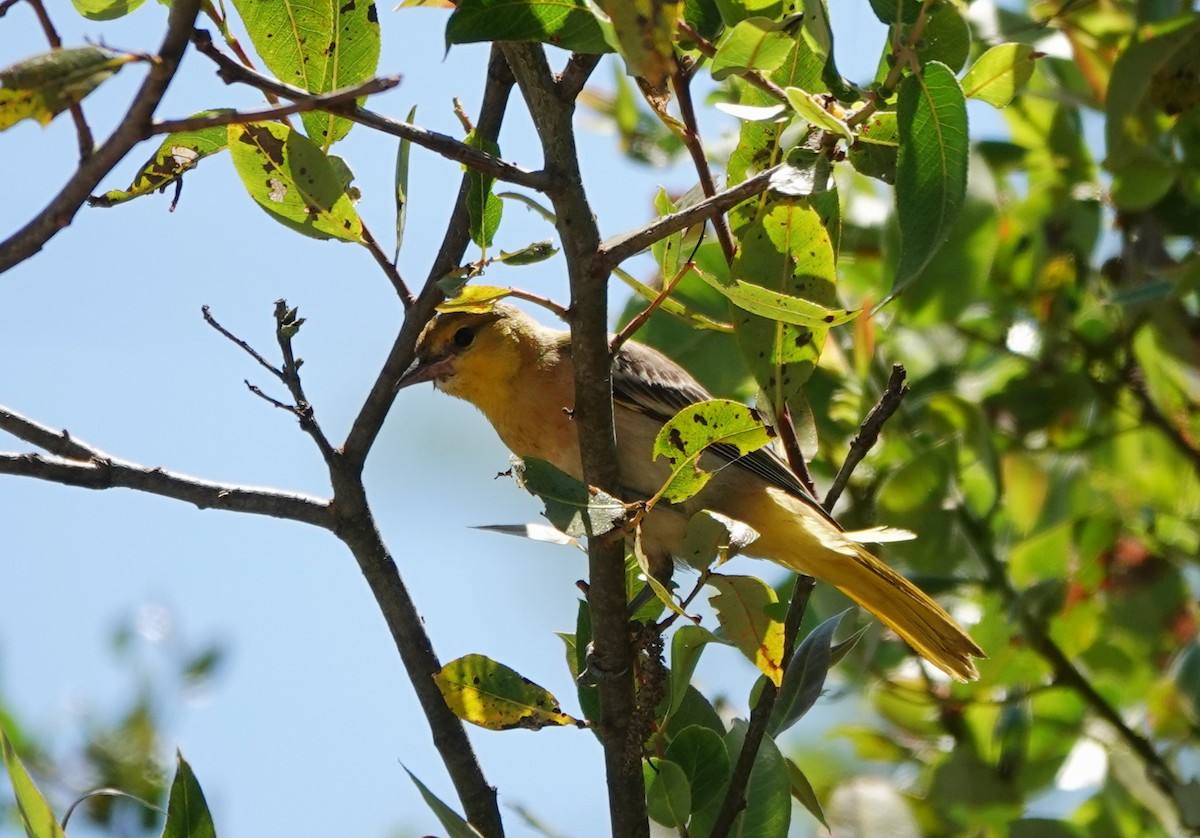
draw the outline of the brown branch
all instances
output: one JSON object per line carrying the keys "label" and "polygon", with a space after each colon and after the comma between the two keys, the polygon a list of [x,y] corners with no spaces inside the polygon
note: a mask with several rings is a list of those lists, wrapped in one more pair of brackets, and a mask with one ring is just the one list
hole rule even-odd
{"label": "brown branch", "polygon": [[[344,457],[361,468],[379,432],[395,398],[397,383],[413,362],[416,341],[425,325],[434,315],[436,306],[445,298],[436,282],[460,265],[470,241],[467,201],[470,180],[464,175],[442,244],[432,264],[425,285],[413,303],[407,310],[404,322],[383,365],[348,434],[343,446]],[[477,126],[477,136],[494,141],[498,136],[513,80],[504,58],[497,47],[492,50]]]}
{"label": "brown branch", "polygon": [[[90,127],[87,122],[80,103],[74,101],[68,108],[76,128],[81,163],[85,162],[92,154],[94,146],[94,140]],[[52,49],[61,49],[63,44],[41,0],[27,0],[38,18],[47,39]]]}
{"label": "brown branch", "polygon": [[[554,176],[548,194],[554,208],[556,223],[567,264],[571,293],[570,320],[575,379],[574,421],[577,427],[584,480],[590,485],[617,495],[621,491],[613,420],[611,366],[606,322],[609,263],[603,256],[597,225],[583,186],[573,128],[574,100],[562,98],[540,45],[505,43],[501,45],[523,95],[543,149],[545,169]],[[597,732],[604,749],[612,836],[635,838],[649,834],[641,765],[641,732],[634,723],[637,707],[634,679],[635,651],[629,635],[621,539],[591,538],[588,543],[589,565],[588,600],[593,629],[593,651],[588,663],[605,677],[598,678],[601,710]]]}
{"label": "brown branch", "polygon": [[827,511],[832,511],[848,483],[853,472],[878,440],[882,427],[898,408],[909,389],[906,383],[906,371],[902,364],[895,364],[892,368],[887,385],[877,404],[869,411],[857,434],[851,442],[849,451],[825,497],[823,505]]}
{"label": "brown branch", "polygon": [[[757,71],[747,71],[737,74],[741,79],[784,104],[788,103],[786,92],[778,85]],[[696,44],[698,51],[706,57],[711,59],[716,53],[716,48],[711,42],[692,27],[681,19],[677,25],[679,34]]]}
{"label": "brown branch", "polygon": [[641,328],[668,297],[681,279],[695,267],[694,262],[690,260],[666,283],[655,298],[648,303],[646,307],[627,323],[625,327],[610,341],[609,348],[610,352],[614,357],[622,345],[630,339]]}
{"label": "brown branch", "polygon": [[[401,138],[502,181],[509,182],[543,192],[550,186],[550,179],[546,173],[531,171],[496,157],[447,135],[431,131],[412,124],[392,119],[350,104],[326,108],[330,112],[387,134]],[[315,98],[313,94],[251,70],[233,61],[217,49],[207,31],[197,29],[192,39],[197,49],[217,64],[219,77],[227,83],[244,83],[263,91],[294,101],[304,101]]]}
{"label": "brown branch", "polygon": [[281,518],[330,529],[335,525],[327,501],[302,494],[213,482],[120,460],[73,438],[65,431],[58,432],[0,406],[0,429],[22,440],[51,452],[51,457],[38,454],[0,453],[0,473],[26,477],[94,490],[125,488],[182,501],[203,509],[216,509]]}
{"label": "brown branch", "polygon": [[686,209],[660,218],[636,230],[614,236],[602,242],[596,259],[610,269],[626,259],[639,253],[663,238],[730,209],[740,203],[769,189],[771,180],[783,166],[775,166]]}
{"label": "brown branch", "polygon": [[284,373],[271,364],[245,341],[233,334],[224,327],[212,316],[208,305],[202,305],[201,310],[205,322],[245,352],[282,382],[285,378]]}
{"label": "brown branch", "polygon": [[[712,198],[718,193],[701,139],[696,115],[691,96],[690,85],[691,75],[686,72],[680,63],[676,59],[674,77],[674,87],[684,127],[683,134],[681,138],[691,157],[698,176],[702,191],[706,198]],[[727,263],[732,263],[736,249],[730,229],[723,213],[710,217]]]}
{"label": "brown branch", "polygon": [[307,100],[250,111],[214,114],[206,116],[195,116],[171,120],[155,121],[150,133],[156,135],[199,130],[205,128],[262,121],[275,121],[288,115],[326,108],[331,105],[341,105],[360,97],[374,94],[395,88],[400,82],[400,76],[387,76],[372,79],[357,85],[314,96]]}
{"label": "brown branch", "polygon": [[396,265],[387,255],[363,221],[362,226],[362,236],[364,245],[391,283],[406,310],[413,305],[414,297],[401,275]]}
{"label": "brown branch", "polygon": [[83,162],[52,201],[22,228],[0,243],[0,274],[40,251],[49,239],[70,224],[76,213],[102,180],[135,144],[149,136],[154,112],[176,72],[202,0],[177,0],[171,4],[167,30],[157,56],[149,65],[150,69],[128,110],[108,139]]}
{"label": "brown branch", "polygon": [[573,53],[563,71],[559,74],[557,79],[559,95],[563,101],[575,101],[603,56],[596,54],[589,54]]}

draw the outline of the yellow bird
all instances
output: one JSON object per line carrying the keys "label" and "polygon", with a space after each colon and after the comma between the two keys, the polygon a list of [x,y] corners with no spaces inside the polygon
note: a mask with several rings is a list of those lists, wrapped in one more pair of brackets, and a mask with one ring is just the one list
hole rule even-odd
{"label": "yellow bird", "polygon": [[[700,464],[715,475],[699,494],[678,505],[659,502],[643,520],[643,546],[654,568],[669,568],[682,547],[688,518],[705,508],[746,523],[761,535],[742,552],[830,582],[881,620],[925,658],[958,681],[978,678],[972,658],[985,656],[973,640],[936,602],[861,546],[809,494],[781,457],[767,447],[744,456],[716,449]],[[491,423],[506,446],[518,456],[544,459],[577,479],[583,479],[576,428],[570,415],[574,400],[574,376],[569,333],[546,327],[514,307],[500,304],[488,313],[449,312],[436,316],[418,340],[416,365],[401,380],[400,387],[431,380],[437,389],[474,404]],[[628,341],[614,357],[613,392],[619,465],[628,500],[650,498],[671,475],[665,460],[652,461],[652,445],[662,425],[684,407],[713,397],[688,373],[657,350]]]}

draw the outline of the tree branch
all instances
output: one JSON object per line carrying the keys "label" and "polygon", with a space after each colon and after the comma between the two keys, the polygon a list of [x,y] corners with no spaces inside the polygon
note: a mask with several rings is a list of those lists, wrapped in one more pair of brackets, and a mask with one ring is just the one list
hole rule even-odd
{"label": "tree branch", "polygon": [[[436,306],[445,298],[436,282],[460,265],[470,240],[467,200],[469,180],[465,174],[442,244],[431,266],[425,285],[406,313],[406,317],[386,360],[350,429],[342,449],[346,460],[356,464],[361,469],[394,401],[397,383],[413,362],[416,341],[424,327],[434,315]],[[488,66],[488,74],[476,128],[477,136],[494,141],[498,136],[513,81],[509,68],[498,47],[493,47]]]}
{"label": "tree branch", "polygon": [[608,270],[644,250],[663,238],[730,209],[740,203],[769,189],[771,180],[784,166],[780,165],[763,171],[744,181],[688,208],[660,218],[636,230],[614,236],[602,243],[596,257]]}
{"label": "tree branch", "polygon": [[[87,160],[93,152],[94,144],[94,139],[81,106],[80,102],[73,102],[68,108],[76,128],[81,163]],[[48,41],[52,49],[61,49],[63,44],[41,0],[26,0],[37,16]]]}
{"label": "tree branch", "polygon": [[[350,104],[324,108],[330,112],[390,135],[396,136],[432,151],[449,160],[455,161],[500,180],[544,192],[550,185],[547,173],[527,170],[446,135],[386,117]],[[263,91],[294,101],[306,101],[312,99],[315,95],[244,67],[226,56],[217,49],[207,31],[197,29],[192,39],[197,49],[218,64],[218,76],[227,83],[244,83]]]}
{"label": "tree branch", "polygon": [[[676,59],[673,83],[684,127],[682,140],[691,157],[698,176],[702,191],[706,198],[713,198],[717,193],[716,187],[699,132],[699,128],[691,96],[690,83],[693,76],[684,70],[680,62]],[[730,229],[723,214],[716,214],[710,218],[727,262],[732,262],[736,249]]]}
{"label": "tree branch", "polygon": [[126,488],[190,503],[201,509],[215,509],[281,518],[328,529],[333,529],[334,521],[327,501],[302,494],[213,482],[120,460],[73,438],[65,431],[58,432],[0,406],[0,429],[49,452],[51,456],[36,454],[0,453],[0,473],[26,477],[94,490]]}
{"label": "tree branch", "polygon": [[150,64],[150,70],[129,108],[110,137],[83,162],[52,201],[21,229],[0,244],[0,274],[40,251],[49,239],[70,224],[76,213],[101,181],[134,145],[147,137],[152,126],[152,116],[176,71],[187,45],[190,33],[202,0],[175,0],[170,8],[167,31],[157,56]]}
{"label": "tree branch", "polygon": [[878,440],[882,427],[898,408],[909,389],[906,383],[906,371],[902,364],[895,364],[892,368],[887,385],[878,402],[868,413],[851,443],[849,452],[827,493],[823,505],[827,511],[832,511],[848,483],[853,472]]}
{"label": "tree branch", "polygon": [[[610,264],[602,255],[598,229],[583,186],[572,123],[575,102],[556,86],[541,46],[503,42],[502,47],[522,91],[542,146],[545,168],[552,177],[548,195],[555,209],[556,222],[567,263],[571,293],[570,320],[575,380],[574,420],[577,426],[584,479],[591,486],[620,495],[612,400],[611,363],[607,330],[607,280]],[[637,705],[634,683],[635,650],[629,636],[622,539],[592,538],[588,540],[589,568],[589,604],[593,629],[593,652],[590,659],[603,677],[598,678],[602,715],[597,729],[604,749],[612,836],[649,836],[641,764],[641,734],[634,723]]]}

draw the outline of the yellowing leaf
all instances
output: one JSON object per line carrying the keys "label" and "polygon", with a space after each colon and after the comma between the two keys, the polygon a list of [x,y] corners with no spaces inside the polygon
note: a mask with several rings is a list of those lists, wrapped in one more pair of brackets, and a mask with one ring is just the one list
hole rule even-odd
{"label": "yellowing leaf", "polygon": [[715,574],[707,582],[720,592],[709,601],[716,610],[718,620],[731,641],[750,660],[778,687],[782,683],[783,672],[782,667],[784,632],[783,623],[769,615],[767,607],[779,602],[775,591],[763,581],[753,577]]}
{"label": "yellowing leaf", "polygon": [[461,719],[491,730],[521,728],[534,730],[550,726],[583,726],[587,724],[563,713],[556,698],[546,690],[521,676],[514,670],[482,655],[472,654],[448,663],[434,675],[434,680],[452,712]]}
{"label": "yellowing leaf", "polygon": [[598,0],[600,7],[611,20],[622,55],[631,74],[642,79],[656,93],[665,89],[667,80],[673,72],[675,63],[673,40],[676,26],[683,4],[678,0]]}
{"label": "yellowing leaf", "polygon": [[80,101],[100,84],[120,70],[125,64],[142,59],[135,55],[120,53],[102,47],[88,46],[52,50],[0,70],[0,130],[6,129],[26,118],[33,118],[43,125],[48,124],[54,116]]}

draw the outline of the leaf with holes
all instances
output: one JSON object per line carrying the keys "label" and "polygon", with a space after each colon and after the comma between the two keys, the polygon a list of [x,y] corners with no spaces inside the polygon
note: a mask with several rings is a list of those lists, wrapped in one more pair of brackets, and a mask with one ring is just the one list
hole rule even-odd
{"label": "leaf with holes", "polygon": [[[221,125],[189,131],[170,133],[151,158],[145,163],[134,177],[129,187],[124,190],[111,190],[103,194],[89,198],[88,205],[98,207],[110,207],[156,191],[161,191],[171,184],[181,179],[184,173],[196,167],[201,159],[224,150],[228,144],[228,131],[226,126]],[[233,109],[217,109],[196,113],[195,117],[232,113]]]}
{"label": "leaf with holes", "polygon": [[363,242],[363,225],[346,191],[344,175],[325,153],[309,139],[281,123],[249,123],[228,126],[228,144],[234,165],[251,197],[269,214],[282,224],[313,238]]}
{"label": "leaf with holes", "polygon": [[699,468],[700,458],[708,448],[714,445],[734,446],[742,456],[769,444],[775,433],[766,426],[748,406],[731,400],[713,399],[688,406],[665,424],[658,433],[653,450],[653,458],[665,457],[673,467],[671,476],[656,496],[675,504],[698,493],[713,475]]}

